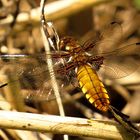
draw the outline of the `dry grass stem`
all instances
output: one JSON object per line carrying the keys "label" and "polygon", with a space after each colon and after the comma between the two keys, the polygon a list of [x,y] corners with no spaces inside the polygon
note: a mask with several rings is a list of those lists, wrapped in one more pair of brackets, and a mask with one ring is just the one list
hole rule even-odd
{"label": "dry grass stem", "polygon": [[43,115],[27,113],[23,113],[6,111],[0,111],[0,127],[3,128],[17,129],[26,130],[43,132],[47,132],[57,134],[65,134],[79,136],[85,136],[90,137],[107,139],[114,140],[132,140],[133,136],[123,128],[123,127],[116,123],[112,121],[106,121],[94,120],[90,121],[90,124],[88,119],[75,118],[71,117],[64,117],[49,115]]}

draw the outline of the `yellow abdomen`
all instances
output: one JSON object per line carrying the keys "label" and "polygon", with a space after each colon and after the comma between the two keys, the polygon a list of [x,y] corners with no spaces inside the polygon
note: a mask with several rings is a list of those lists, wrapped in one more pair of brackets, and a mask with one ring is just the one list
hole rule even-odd
{"label": "yellow abdomen", "polygon": [[80,66],[77,71],[77,76],[79,84],[80,87],[82,91],[91,104],[92,104],[98,109],[102,111],[106,111],[105,112],[109,109],[109,105],[110,103],[108,94],[103,84],[100,80],[97,74],[96,75],[96,71],[89,65],[82,65],[84,66]]}

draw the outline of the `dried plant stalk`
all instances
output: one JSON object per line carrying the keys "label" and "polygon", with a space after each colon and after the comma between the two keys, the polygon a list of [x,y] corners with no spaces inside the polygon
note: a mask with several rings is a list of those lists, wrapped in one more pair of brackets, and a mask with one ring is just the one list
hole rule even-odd
{"label": "dried plant stalk", "polygon": [[93,120],[90,124],[88,119],[75,118],[69,117],[64,117],[49,115],[43,115],[27,113],[23,113],[6,111],[0,111],[0,127],[3,128],[17,129],[34,131],[47,132],[57,134],[65,134],[79,136],[84,136],[98,138],[117,140],[129,140],[133,139],[133,135],[125,130],[124,128],[117,123],[116,123],[112,121],[107,121]]}

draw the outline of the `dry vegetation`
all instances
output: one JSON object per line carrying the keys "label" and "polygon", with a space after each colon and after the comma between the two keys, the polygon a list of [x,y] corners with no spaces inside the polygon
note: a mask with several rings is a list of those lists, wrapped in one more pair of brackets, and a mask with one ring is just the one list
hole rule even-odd
{"label": "dry vegetation", "polygon": [[[0,3],[0,55],[1,58],[0,63],[0,83],[5,83],[9,82],[8,86],[6,86],[0,89],[0,110],[26,112],[44,114],[58,115],[60,111],[54,93],[50,90],[51,86],[49,77],[49,73],[47,73],[45,50],[41,32],[40,13],[39,8],[40,0],[2,0]],[[140,20],[139,7],[131,0],[103,0],[97,1],[87,0],[77,0],[82,3],[81,5],[72,0],[67,1],[67,4],[61,1],[57,3],[53,3],[53,0],[48,0],[46,6],[46,18],[52,21],[60,37],[67,36],[67,35],[72,36],[82,43],[88,40],[96,40],[95,36],[101,33],[103,38],[102,43],[96,51],[110,52],[111,51],[126,45],[140,42]],[[120,57],[116,58],[114,56],[107,61],[106,65],[114,68],[116,76],[106,69],[101,69],[99,73],[108,91],[112,105],[125,114],[129,115],[132,121],[138,123],[140,122],[140,61],[140,46],[136,47],[133,45],[126,49],[125,53],[120,51]],[[60,79],[60,77],[56,77],[58,85],[59,86],[65,113],[66,116],[86,118],[93,118],[103,120],[107,123],[113,116],[109,113],[102,113],[89,104],[81,92],[76,86],[77,83],[69,84],[69,81],[65,81],[66,79]],[[15,130],[13,129],[0,129],[0,139],[9,140],[27,139],[34,140],[38,139],[45,140],[49,137],[54,140],[62,139],[62,137],[57,135],[35,132]],[[91,136],[96,138],[113,139],[120,139],[120,140],[132,138],[132,135],[120,128],[120,130],[124,131],[119,134],[119,131],[113,128],[111,129],[106,127],[104,121],[103,124],[97,124],[93,127],[100,125],[106,129],[105,134],[101,135],[95,133],[95,135],[88,135],[81,129],[82,134],[78,133],[71,133],[75,135]],[[33,57],[20,58],[2,60],[2,54],[28,54]],[[26,123],[25,120],[31,123],[28,117],[24,120],[19,118],[17,125],[21,123],[21,127]],[[0,126],[3,128],[15,128],[6,126],[11,124],[4,120],[2,124],[0,121]],[[74,140],[86,140],[91,139],[86,137],[73,137],[68,138]],[[114,21],[118,23],[118,26],[110,27],[110,23]],[[55,133],[55,131],[43,129],[42,132],[46,131]],[[26,129],[33,130],[37,130],[41,131],[41,129],[29,128]],[[4,119],[2,112],[0,112],[1,119]],[[56,131],[56,133],[65,133],[65,131],[61,132]],[[65,85],[62,89],[61,86],[64,83]],[[77,128],[71,126],[72,130]],[[124,77],[118,80],[117,77]],[[118,70],[118,69],[122,69],[122,73]],[[113,129],[114,132],[108,132]],[[99,134],[100,128],[97,129]],[[9,116],[9,112],[7,112],[7,116]],[[111,125],[115,125],[113,121]],[[54,61],[58,61],[56,58]],[[16,128],[21,128],[17,126]]]}

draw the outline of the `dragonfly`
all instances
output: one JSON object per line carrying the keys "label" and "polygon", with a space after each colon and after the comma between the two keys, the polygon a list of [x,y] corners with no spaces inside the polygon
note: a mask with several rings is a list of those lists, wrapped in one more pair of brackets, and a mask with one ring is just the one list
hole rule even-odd
{"label": "dragonfly", "polygon": [[[115,41],[106,38],[106,36],[113,33],[113,28],[117,28],[117,32],[121,33],[121,26],[117,23],[111,23],[111,26],[104,31],[97,39],[93,40],[89,40],[81,44],[76,40],[72,37],[67,36],[60,39],[58,44],[58,48],[54,51],[47,52],[42,54],[35,54],[31,55],[23,54],[14,54],[0,55],[1,60],[0,61],[0,68],[4,70],[7,74],[11,73],[14,78],[10,78],[2,83],[0,87],[2,89],[13,86],[14,87],[16,83],[20,83],[21,88],[26,90],[28,100],[36,100],[34,99],[49,100],[54,99],[53,93],[49,94],[51,92],[53,92],[50,84],[51,78],[51,74],[54,74],[59,84],[59,88],[63,88],[64,83],[68,84],[76,82],[79,88],[88,100],[94,107],[103,112],[112,111],[114,115],[118,114],[121,115],[124,120],[129,123],[133,126],[127,119],[126,115],[119,113],[111,107],[110,102],[109,93],[106,89],[102,81],[98,75],[98,73],[101,69],[106,71],[104,77],[108,76],[110,78],[118,78],[125,77],[137,70],[140,66],[133,60],[131,64],[131,60],[128,62],[123,61],[125,58],[125,54],[127,58],[132,52],[132,50],[135,50],[134,53],[135,56],[139,56],[140,44],[139,42],[126,45],[120,47],[115,49],[114,48],[106,50],[101,49],[106,45]],[[49,70],[46,60],[50,58],[53,62],[53,72],[51,73]],[[117,61],[121,61],[121,66]],[[134,126],[132,129],[137,130]],[[14,71],[11,70],[14,66]],[[20,93],[24,92],[23,89]],[[54,38],[57,38],[56,34]]]}
{"label": "dragonfly", "polygon": [[[15,83],[20,83],[21,87],[27,91],[27,99],[32,100],[39,97],[43,99],[49,97],[47,93],[53,92],[51,87],[48,83],[52,80],[50,78],[51,73],[48,69],[48,65],[45,59],[52,59],[53,63],[53,68],[55,76],[59,83],[61,88],[66,84],[73,83],[80,88],[83,93],[90,103],[94,105],[94,107],[104,112],[108,111],[110,103],[108,92],[105,87],[98,75],[98,71],[105,70],[104,76],[107,76],[111,78],[118,78],[125,77],[130,74],[134,72],[139,66],[135,61],[123,62],[125,52],[129,54],[133,48],[137,53],[140,46],[140,43],[134,43],[127,45],[121,47],[116,49],[102,50],[103,46],[114,40],[106,39],[106,34],[112,34],[112,29],[115,28],[121,33],[121,26],[117,23],[113,23],[99,36],[102,36],[103,40],[99,37],[95,40],[86,41],[81,45],[77,40],[72,37],[67,36],[60,39],[57,50],[48,53],[28,55],[26,54],[14,54],[0,55],[1,60],[0,67],[6,71],[13,74],[14,79],[3,82],[0,87],[14,86]],[[17,68],[12,73],[9,69],[13,67]],[[116,62],[118,60],[122,61],[121,64]],[[49,98],[54,98],[53,95]],[[134,55],[139,55],[138,53]],[[114,62],[114,64],[111,63]]]}
{"label": "dragonfly", "polygon": [[[52,92],[52,88],[49,84],[51,72],[48,69],[48,65],[45,59],[52,59],[53,63],[53,67],[54,73],[60,84],[60,89],[64,83],[68,84],[71,83],[75,83],[82,91],[89,102],[94,105],[94,107],[104,112],[108,111],[110,103],[108,92],[105,87],[103,83],[98,75],[98,71],[103,70],[105,71],[104,76],[111,78],[117,78],[126,77],[135,71],[140,66],[132,60],[124,62],[124,56],[131,54],[133,50],[137,56],[139,56],[140,44],[139,42],[126,45],[122,46],[118,48],[114,48],[104,49],[106,45],[110,46],[115,43],[116,38],[110,40],[110,36],[113,35],[114,28],[118,37],[122,38],[122,29],[120,24],[116,22],[112,22],[105,30],[94,39],[86,41],[81,44],[75,39],[73,37],[67,36],[64,37],[59,40],[59,38],[56,32],[54,27],[45,23],[45,18],[46,17],[42,16],[42,25],[45,31],[46,35],[54,44],[53,51],[40,54],[26,55],[28,54],[14,54],[0,55],[0,68],[8,72],[12,67],[16,68],[14,72],[10,72],[14,78],[14,79],[3,82],[0,87],[14,86],[14,83],[20,83],[21,87],[27,91],[27,99],[34,99],[40,97],[43,99],[48,98],[48,93]],[[121,65],[117,62],[120,61]],[[44,15],[43,12],[42,10],[42,15]],[[49,97],[52,98],[53,95]]]}

